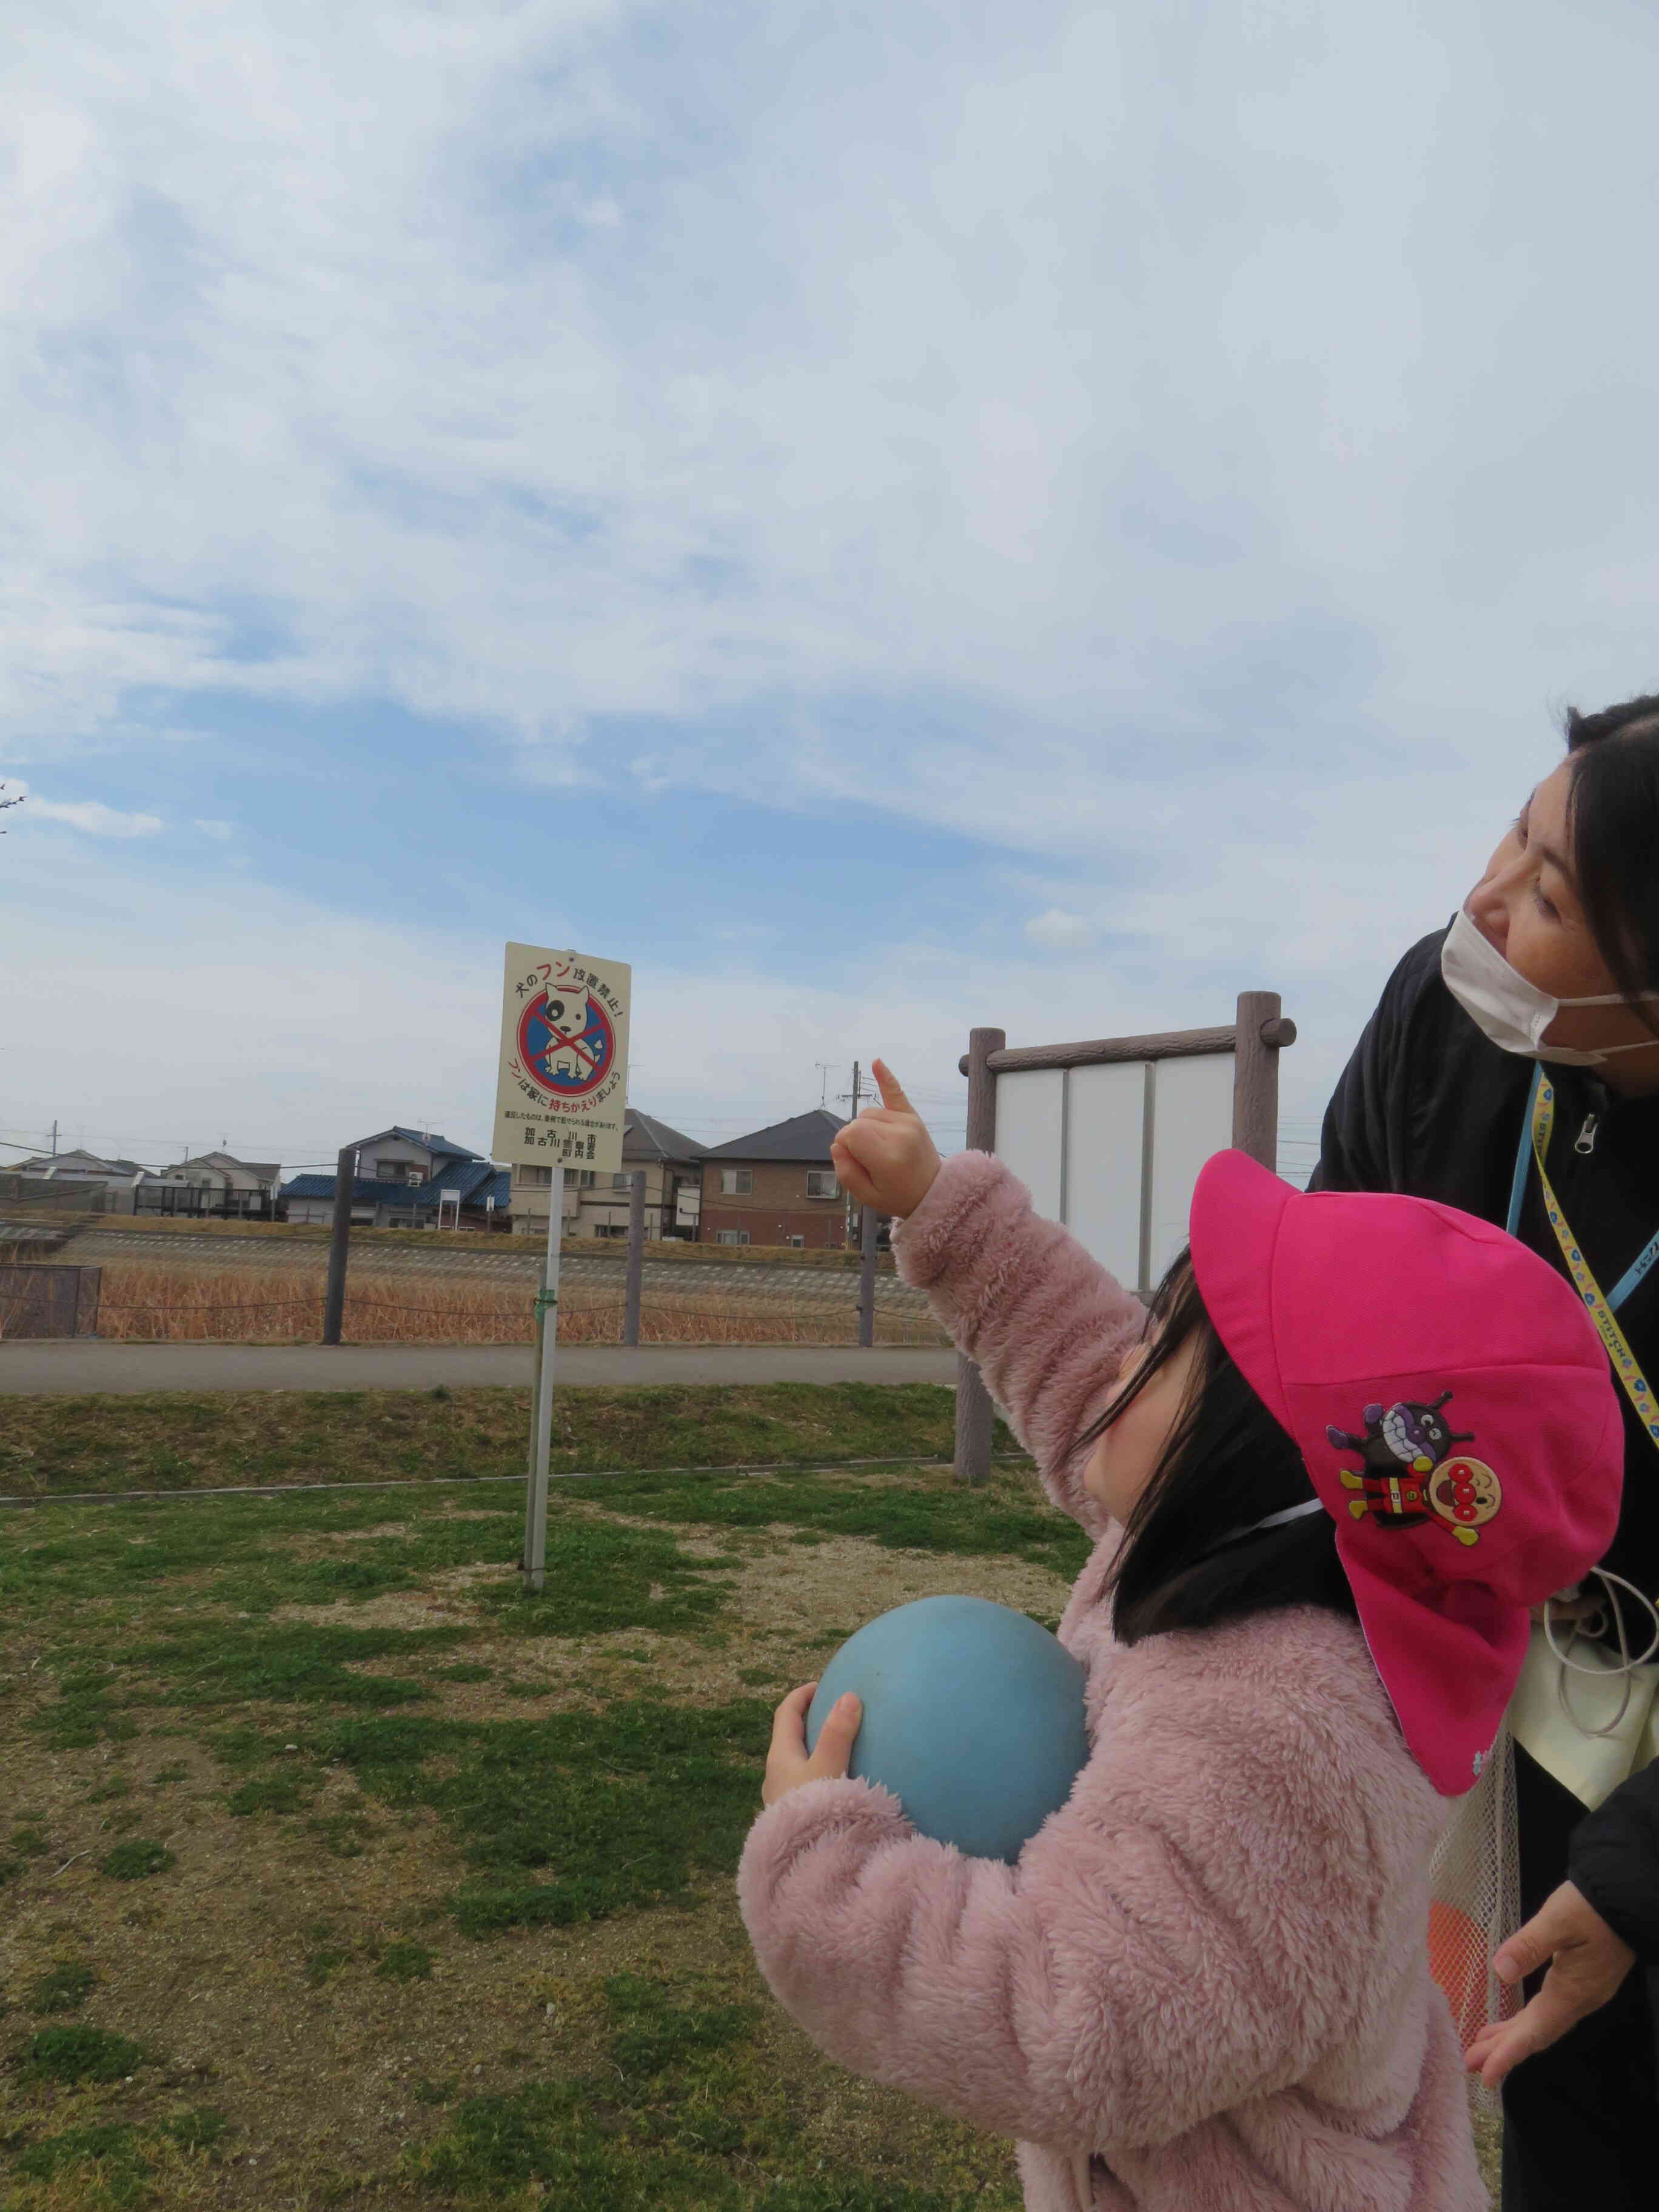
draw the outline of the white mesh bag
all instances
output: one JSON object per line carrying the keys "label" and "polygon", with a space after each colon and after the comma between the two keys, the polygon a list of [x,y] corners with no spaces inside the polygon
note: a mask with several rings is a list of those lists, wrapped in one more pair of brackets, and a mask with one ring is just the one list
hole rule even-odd
{"label": "white mesh bag", "polygon": [[[1520,1877],[1513,1741],[1506,1720],[1473,1789],[1458,1801],[1431,1860],[1430,1958],[1434,1978],[1447,1997],[1462,2046],[1467,2048],[1481,2026],[1515,2016],[1522,2007],[1521,1991],[1501,1984],[1492,1972],[1492,1959],[1520,1923]],[[1472,2076],[1470,2092],[1474,2105],[1491,2114],[1499,2111],[1500,2096]]]}

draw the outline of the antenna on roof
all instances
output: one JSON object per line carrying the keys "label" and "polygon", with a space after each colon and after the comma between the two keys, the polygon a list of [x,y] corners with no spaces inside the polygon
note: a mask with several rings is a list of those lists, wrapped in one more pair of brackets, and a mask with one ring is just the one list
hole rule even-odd
{"label": "antenna on roof", "polygon": [[828,1073],[835,1063],[816,1062],[814,1064],[821,1073],[821,1097],[820,1104],[821,1109],[827,1107],[827,1082]]}

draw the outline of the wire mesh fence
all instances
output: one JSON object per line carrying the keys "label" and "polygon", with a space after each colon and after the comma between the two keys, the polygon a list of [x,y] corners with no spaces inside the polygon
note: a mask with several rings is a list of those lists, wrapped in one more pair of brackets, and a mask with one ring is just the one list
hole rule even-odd
{"label": "wire mesh fence", "polygon": [[[100,1337],[127,1341],[315,1342],[320,1334],[325,1277],[321,1268],[106,1261],[98,1326]],[[859,1327],[854,1278],[793,1279],[787,1267],[739,1285],[702,1279],[713,1272],[690,1267],[648,1270],[642,1293],[640,1339],[643,1344],[836,1345],[856,1343]],[[351,1267],[347,1279],[343,1334],[357,1343],[528,1344],[533,1338],[534,1278],[526,1272],[523,1283],[476,1279],[411,1267]],[[560,1287],[558,1334],[568,1344],[617,1343],[623,1334],[624,1306],[621,1267],[605,1262],[602,1272],[615,1281],[568,1279]],[[947,1342],[920,1295],[886,1278],[878,1285],[873,1334],[878,1346],[939,1346]]]}

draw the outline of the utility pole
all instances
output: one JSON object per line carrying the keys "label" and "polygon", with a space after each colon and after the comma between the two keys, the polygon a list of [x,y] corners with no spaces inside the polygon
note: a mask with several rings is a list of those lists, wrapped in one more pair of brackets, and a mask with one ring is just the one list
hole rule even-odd
{"label": "utility pole", "polygon": [[[842,1094],[839,1103],[846,1103],[850,1096],[851,1111],[850,1119],[856,1119],[860,1111],[861,1078],[860,1063],[855,1060],[853,1065],[852,1087],[850,1094]],[[853,1242],[856,1211],[849,1196],[846,1209],[846,1224],[843,1243],[844,1246]]]}
{"label": "utility pole", "polygon": [[58,1121],[55,1117],[52,1128],[52,1156],[56,1158],[58,1148]]}

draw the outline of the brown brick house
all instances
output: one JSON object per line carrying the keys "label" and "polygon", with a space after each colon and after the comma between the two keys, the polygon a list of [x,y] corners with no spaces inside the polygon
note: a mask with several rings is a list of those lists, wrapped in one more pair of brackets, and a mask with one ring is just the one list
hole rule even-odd
{"label": "brown brick house", "polygon": [[848,1204],[830,1161],[830,1141],[843,1125],[842,1119],[822,1107],[735,1139],[703,1155],[699,1239],[710,1242],[798,1246],[812,1249],[844,1247],[848,1241]]}

